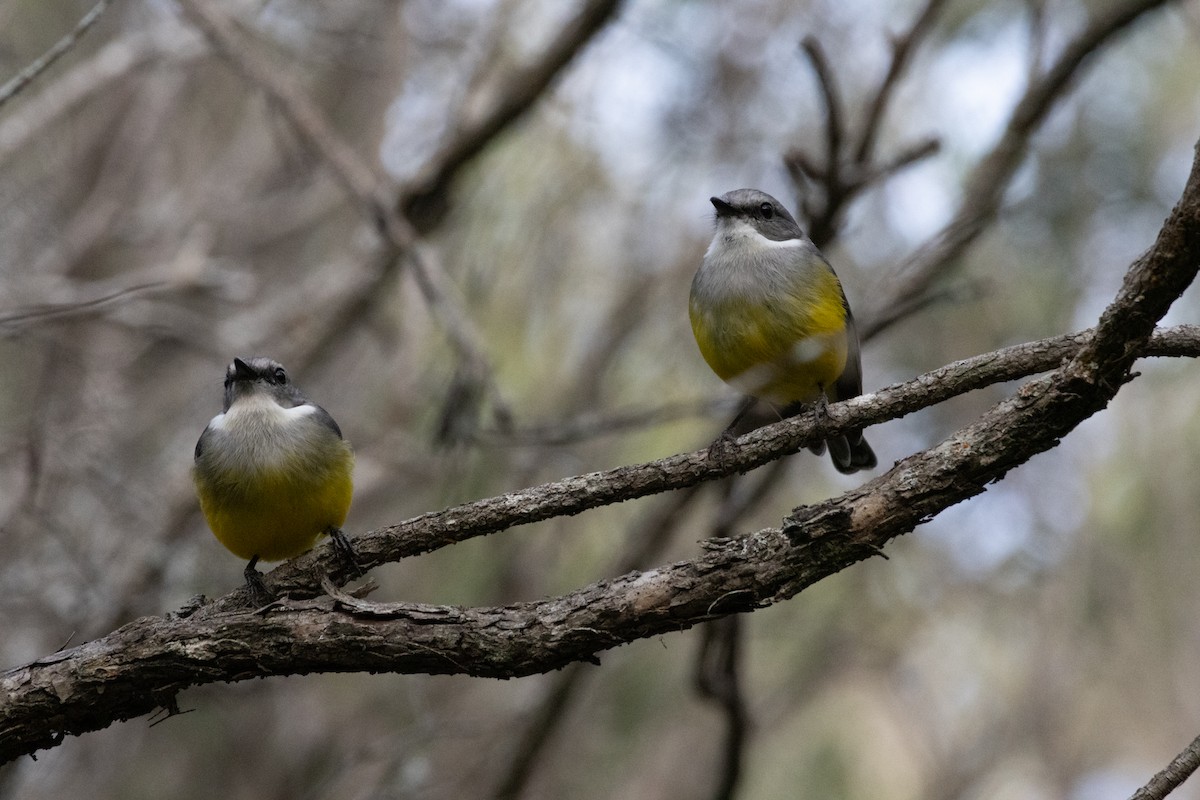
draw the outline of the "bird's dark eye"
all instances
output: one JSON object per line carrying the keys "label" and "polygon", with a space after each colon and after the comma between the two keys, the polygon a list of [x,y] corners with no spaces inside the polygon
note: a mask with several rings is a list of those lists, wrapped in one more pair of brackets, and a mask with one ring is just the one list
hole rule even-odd
{"label": "bird's dark eye", "polygon": [[283,367],[277,367],[274,372],[274,382],[278,385],[286,385],[287,381],[287,374]]}
{"label": "bird's dark eye", "polygon": [[759,208],[760,214],[762,218],[767,220],[772,219],[775,213],[774,209],[771,203],[767,202],[763,202]]}

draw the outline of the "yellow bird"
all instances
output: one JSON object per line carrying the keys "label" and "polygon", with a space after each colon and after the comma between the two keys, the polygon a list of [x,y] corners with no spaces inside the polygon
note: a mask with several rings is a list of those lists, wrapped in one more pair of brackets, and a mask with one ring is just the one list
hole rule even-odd
{"label": "yellow bird", "polygon": [[[715,208],[716,232],[691,285],[689,314],[693,332],[704,359],[720,378],[750,397],[767,402],[783,417],[795,415],[808,406],[822,409],[826,402],[843,400],[862,394],[861,363],[855,324],[840,282],[830,265],[780,202],[762,191],[741,188],[710,200]],[[876,457],[858,429],[827,440],[832,461],[840,472],[849,473],[876,467]],[[731,430],[749,408],[749,403],[731,424]]]}
{"label": "yellow bird", "polygon": [[344,554],[350,549],[340,530],[351,504],[354,455],[336,422],[325,409],[309,400],[290,380],[283,366],[269,358],[234,359],[225,373],[223,411],[211,420],[195,446],[193,477],[201,508],[216,538],[232,553],[249,561],[244,572],[248,586],[256,597],[269,596],[255,567],[259,560],[274,561],[291,558],[310,549],[321,534],[331,535]]}

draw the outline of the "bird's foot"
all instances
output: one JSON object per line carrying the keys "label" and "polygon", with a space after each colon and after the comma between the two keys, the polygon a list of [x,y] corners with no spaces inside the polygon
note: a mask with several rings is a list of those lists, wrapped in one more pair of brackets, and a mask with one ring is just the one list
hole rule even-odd
{"label": "bird's foot", "polygon": [[244,569],[244,575],[247,589],[250,595],[251,601],[255,608],[260,608],[274,602],[277,598],[268,588],[263,580],[262,575],[256,568],[259,557],[255,554]]}
{"label": "bird's foot", "polygon": [[365,573],[358,563],[355,551],[350,541],[339,528],[330,528],[325,532],[330,536],[332,547],[339,558],[348,568],[355,577],[363,577]]}

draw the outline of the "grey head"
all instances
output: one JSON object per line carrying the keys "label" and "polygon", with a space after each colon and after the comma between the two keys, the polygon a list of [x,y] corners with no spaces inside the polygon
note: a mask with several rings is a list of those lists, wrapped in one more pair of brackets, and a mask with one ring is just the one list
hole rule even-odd
{"label": "grey head", "polygon": [[272,359],[263,357],[256,357],[248,359],[235,358],[227,369],[224,384],[224,411],[228,412],[232,404],[239,399],[258,394],[270,396],[282,407],[290,408],[302,405],[309,402],[306,396],[291,382],[285,369],[280,363]]}
{"label": "grey head", "polygon": [[764,237],[776,241],[785,241],[803,238],[803,232],[785,206],[769,194],[756,189],[742,188],[709,199],[716,211],[715,220],[718,231],[740,222],[748,224]]}

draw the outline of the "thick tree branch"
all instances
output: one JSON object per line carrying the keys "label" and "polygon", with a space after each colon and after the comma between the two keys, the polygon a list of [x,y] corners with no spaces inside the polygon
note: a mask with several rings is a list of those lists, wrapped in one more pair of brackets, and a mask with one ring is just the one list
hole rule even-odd
{"label": "thick tree branch", "polygon": [[[406,603],[370,603],[344,594],[328,579],[320,581],[326,597],[288,601],[257,611],[228,611],[228,598],[176,616],[138,619],[111,634],[0,675],[0,762],[60,743],[65,735],[82,733],[162,707],[174,711],[177,692],[196,684],[315,672],[380,671],[510,677],[561,668],[620,645],[788,599],[815,582],[880,552],[883,545],[952,505],[978,493],[1035,454],[1052,448],[1068,431],[1106,405],[1130,376],[1129,369],[1150,339],[1153,327],[1200,269],[1200,149],[1184,192],[1151,249],[1130,268],[1119,294],[1071,358],[1047,376],[1030,381],[975,422],[934,447],[900,461],[884,475],[825,503],[795,509],[781,528],[708,542],[702,557],[599,582],[559,597],[496,608],[463,608]],[[557,497],[557,515],[593,506],[587,495],[604,495],[642,467],[608,472],[607,484],[579,482],[567,495],[546,487],[472,505],[492,518],[478,521],[486,527],[502,517],[527,522],[530,512],[512,510],[527,505],[547,516],[546,497]],[[812,430],[808,425],[781,424],[753,432],[729,460],[737,465],[771,441],[794,443],[795,428]],[[418,544],[425,549],[461,534],[472,513],[469,506],[416,520],[441,519],[441,533]],[[833,431],[860,424],[872,397],[830,408]],[[715,472],[719,469],[690,455],[676,468]],[[275,577],[302,562],[315,565],[320,555],[309,554],[270,574]],[[375,544],[394,528],[360,537],[358,543]],[[643,473],[635,487],[657,482]]]}
{"label": "thick tree branch", "polygon": [[[1095,332],[1091,329],[1016,346],[958,361],[918,377],[829,407],[827,424],[819,431],[811,415],[801,415],[760,429],[740,438],[736,447],[721,464],[708,461],[706,449],[654,461],[581,475],[419,516],[393,526],[371,531],[352,539],[362,566],[367,569],[517,526],[676,489],[746,471],[797,452],[831,432],[892,420],[975,389],[1053,369],[1076,354]],[[313,576],[327,573],[339,586],[352,578],[331,548],[321,546],[270,571],[263,579],[275,593],[307,598],[321,593]],[[1146,356],[1200,356],[1200,326],[1179,326],[1154,336],[1141,352]],[[234,610],[249,602],[240,590],[216,601],[219,610]]]}
{"label": "thick tree branch", "polygon": [[[107,636],[0,674],[0,762],[58,744],[65,735],[80,733],[173,705],[176,693],[194,684],[321,671],[386,671],[509,677],[560,668],[576,661],[595,661],[597,653],[621,644],[785,600],[818,580],[879,552],[879,548],[944,508],[974,494],[1035,453],[1053,446],[1072,417],[1076,423],[1094,411],[1119,385],[1077,379],[1078,358],[1050,376],[1034,380],[975,423],[930,450],[901,461],[886,474],[836,499],[795,511],[784,530],[770,529],[731,539],[711,541],[702,557],[600,582],[560,597],[503,607],[466,609],[405,603],[370,603],[349,597],[326,581],[324,589],[337,596],[288,602],[260,611],[221,612],[230,602],[212,603],[184,616],[138,619]],[[1200,242],[1200,204],[1196,204],[1191,246],[1179,254],[1194,273]],[[1118,359],[1107,358],[1094,369],[1097,377],[1134,356],[1128,352]],[[1156,290],[1145,302],[1165,310],[1166,296]],[[1029,418],[1040,415],[1055,424],[1030,425]],[[1160,264],[1162,258],[1148,258],[1138,268]],[[1071,393],[1085,387],[1091,398]]]}

